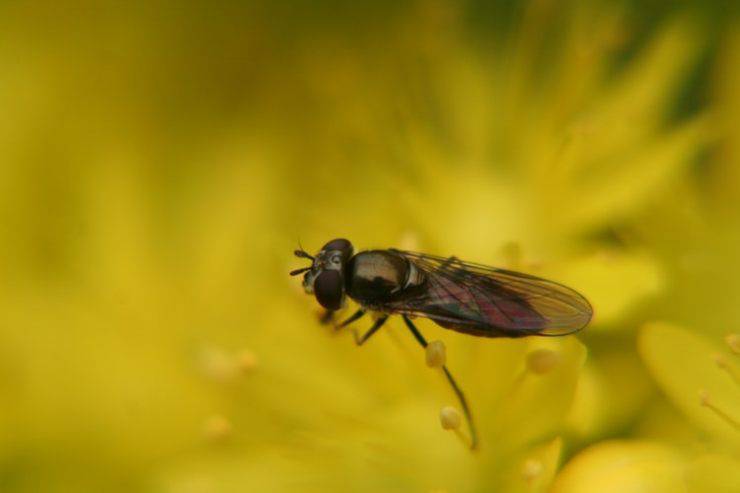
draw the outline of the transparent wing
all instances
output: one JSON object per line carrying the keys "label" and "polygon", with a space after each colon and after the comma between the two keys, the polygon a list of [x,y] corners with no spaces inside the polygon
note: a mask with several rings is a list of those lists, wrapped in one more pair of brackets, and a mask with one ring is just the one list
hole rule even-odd
{"label": "transparent wing", "polygon": [[573,290],[558,283],[525,274],[458,260],[413,252],[391,250],[405,258],[424,274],[426,281],[419,289],[411,290],[390,304],[389,308],[395,312],[430,318],[442,326],[470,334],[491,337],[518,337],[530,335],[564,335],[578,331],[588,324],[592,316],[592,307],[585,298]]}

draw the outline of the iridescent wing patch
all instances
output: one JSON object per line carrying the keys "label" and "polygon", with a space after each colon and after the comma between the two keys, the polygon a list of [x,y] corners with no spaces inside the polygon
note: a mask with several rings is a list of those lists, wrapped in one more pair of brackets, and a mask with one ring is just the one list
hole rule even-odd
{"label": "iridescent wing patch", "polygon": [[427,317],[444,327],[474,335],[489,337],[519,337],[531,335],[563,335],[575,332],[586,326],[592,317],[592,308],[586,299],[575,291],[558,283],[525,274],[463,261],[407,251],[391,250],[407,259],[426,278],[422,287],[405,292],[396,300],[386,305],[389,311],[414,316]]}

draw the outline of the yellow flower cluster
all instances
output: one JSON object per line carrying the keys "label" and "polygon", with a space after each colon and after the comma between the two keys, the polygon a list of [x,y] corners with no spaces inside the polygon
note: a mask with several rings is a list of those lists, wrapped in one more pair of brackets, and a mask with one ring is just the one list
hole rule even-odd
{"label": "yellow flower cluster", "polygon": [[[0,84],[0,412],[0,492],[300,492],[715,493],[740,491],[740,125],[740,30],[730,20],[711,30],[697,12],[663,9],[647,19],[621,2],[598,0],[457,3],[429,0],[402,6],[367,1],[351,7],[335,2],[158,2],[60,5],[47,1],[0,6]],[[583,293],[595,307],[593,323],[576,338],[484,339],[458,334],[419,318],[418,326],[431,342],[424,353],[399,321],[392,320],[362,348],[355,347],[351,332],[320,325],[318,305],[287,272],[303,265],[291,255],[300,242],[311,253],[336,236],[350,238],[357,249],[401,247],[513,269],[563,282]],[[467,394],[480,436],[480,450],[470,452],[463,415],[439,368],[447,364]]]}

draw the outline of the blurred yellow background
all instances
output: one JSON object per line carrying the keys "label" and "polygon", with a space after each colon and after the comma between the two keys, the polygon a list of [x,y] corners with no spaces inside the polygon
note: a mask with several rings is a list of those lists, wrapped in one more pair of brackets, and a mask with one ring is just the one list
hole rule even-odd
{"label": "blurred yellow background", "polygon": [[[725,4],[588,0],[359,2],[155,2],[2,2],[0,11],[0,492],[150,492],[179,493],[343,491],[361,492],[740,492],[740,335],[740,221],[740,18]],[[348,331],[336,333],[318,323],[319,306],[287,272],[306,264],[291,255],[300,242],[311,253],[334,237],[348,237],[358,249],[400,247],[521,270],[567,283],[585,294],[596,308],[593,322],[577,338],[496,340],[468,337],[420,320],[426,338],[446,341],[451,369],[468,395],[481,435],[481,451],[473,454],[438,422],[439,409],[457,402],[439,374],[424,365],[424,353],[397,319],[359,349]],[[554,367],[533,371],[532,351],[554,355]]]}

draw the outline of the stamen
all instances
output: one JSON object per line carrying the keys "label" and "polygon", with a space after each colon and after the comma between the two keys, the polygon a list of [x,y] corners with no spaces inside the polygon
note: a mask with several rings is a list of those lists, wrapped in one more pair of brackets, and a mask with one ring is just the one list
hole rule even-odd
{"label": "stamen", "polygon": [[253,371],[258,365],[257,357],[250,351],[245,349],[237,353],[228,352],[220,348],[211,347],[203,350],[199,356],[201,369],[205,376],[213,380],[224,383],[228,383],[233,381],[241,375],[245,375]]}
{"label": "stamen", "polygon": [[410,251],[419,251],[419,238],[417,233],[410,230],[406,230],[401,236],[398,243],[400,249]]}
{"label": "stamen", "polygon": [[215,347],[207,347],[200,352],[199,359],[200,368],[207,377],[218,382],[227,382],[233,379],[235,375],[235,371],[234,362],[232,356],[222,349]]}
{"label": "stamen", "polygon": [[442,341],[436,340],[429,343],[426,348],[426,364],[431,368],[440,368],[446,364],[446,349],[445,345]]}
{"label": "stamen", "polygon": [[733,334],[728,334],[725,338],[726,343],[730,348],[733,353],[740,356],[740,334],[732,333]]}
{"label": "stamen", "polygon": [[440,422],[443,429],[453,431],[464,445],[469,448],[471,447],[471,441],[464,435],[460,429],[462,418],[458,410],[451,406],[445,406],[440,411]]}
{"label": "stamen", "polygon": [[452,430],[459,429],[462,419],[460,414],[457,409],[451,406],[446,406],[441,409],[440,414],[440,418],[441,426],[446,430]]}
{"label": "stamen", "polygon": [[736,384],[740,385],[740,377],[733,367],[722,354],[714,354],[713,358],[717,366],[722,370],[729,374],[729,375]]}
{"label": "stamen", "polygon": [[233,431],[233,425],[226,417],[217,414],[209,417],[204,423],[203,432],[205,438],[212,441],[221,441],[232,435]]}
{"label": "stamen", "polygon": [[242,350],[236,357],[236,365],[240,372],[245,374],[254,371],[258,365],[258,361],[254,353],[248,350]]}
{"label": "stamen", "polygon": [[547,349],[538,349],[529,353],[526,358],[526,366],[529,371],[536,374],[541,375],[549,372],[559,364],[560,360],[560,356],[557,352]]}
{"label": "stamen", "polygon": [[731,426],[737,430],[740,430],[740,423],[721,409],[714,404],[711,399],[711,396],[707,390],[703,389],[699,391],[699,399],[702,406],[707,408],[714,412],[715,414]]}
{"label": "stamen", "polygon": [[543,473],[544,467],[541,461],[534,459],[528,459],[523,465],[521,472],[523,478],[527,483],[531,483],[538,477]]}

